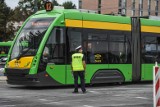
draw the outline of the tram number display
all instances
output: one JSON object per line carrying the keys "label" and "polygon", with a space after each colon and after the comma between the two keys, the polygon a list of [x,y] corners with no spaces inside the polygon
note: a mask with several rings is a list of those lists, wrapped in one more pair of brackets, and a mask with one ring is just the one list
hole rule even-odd
{"label": "tram number display", "polygon": [[46,2],[44,6],[46,11],[51,11],[53,8],[53,4],[50,2]]}

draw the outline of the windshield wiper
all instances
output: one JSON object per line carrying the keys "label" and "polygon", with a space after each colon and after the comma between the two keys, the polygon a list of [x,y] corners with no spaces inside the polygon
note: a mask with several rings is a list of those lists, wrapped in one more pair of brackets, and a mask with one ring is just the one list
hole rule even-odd
{"label": "windshield wiper", "polygon": [[[30,33],[33,37],[38,36],[39,37],[40,35],[40,38],[38,42],[37,41],[38,45],[41,41],[43,36],[42,35],[48,30],[45,30],[41,33],[40,31],[36,32],[36,35],[34,35],[31,31]],[[15,58],[18,60],[30,50],[35,44],[33,43],[30,47],[25,50],[23,48],[24,52],[23,50],[22,53],[21,53]],[[35,48],[34,51],[35,53]]]}

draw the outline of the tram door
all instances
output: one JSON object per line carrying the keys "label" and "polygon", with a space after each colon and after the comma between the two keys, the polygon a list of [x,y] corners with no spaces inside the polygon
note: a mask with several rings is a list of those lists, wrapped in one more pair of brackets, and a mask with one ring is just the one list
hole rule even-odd
{"label": "tram door", "polygon": [[143,33],[141,38],[142,42],[142,56],[141,54],[142,58],[142,80],[152,80],[153,78],[153,66],[154,66],[156,61],[159,62],[160,60],[160,36],[157,34],[147,33]]}
{"label": "tram door", "polygon": [[71,70],[71,62],[72,58],[71,57],[73,53],[75,53],[76,46],[77,47],[81,45],[82,45],[82,29],[74,28],[68,28],[67,30],[67,34],[66,39],[67,37],[66,41],[67,53],[66,58],[67,56],[67,63],[66,78],[66,83],[69,84],[73,84],[74,82],[73,76]]}
{"label": "tram door", "polygon": [[65,40],[64,29],[62,28],[56,27],[58,28],[54,28],[50,35],[50,37],[49,37],[44,49],[43,54],[43,62],[46,63],[46,70],[49,75],[50,76],[51,76],[53,80],[54,80],[58,83],[63,84],[65,84],[66,76],[65,78],[66,73],[65,56]]}

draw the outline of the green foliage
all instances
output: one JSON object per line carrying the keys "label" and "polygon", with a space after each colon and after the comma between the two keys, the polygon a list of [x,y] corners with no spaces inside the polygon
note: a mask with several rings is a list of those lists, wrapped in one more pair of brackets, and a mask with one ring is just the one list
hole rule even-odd
{"label": "green foliage", "polygon": [[61,5],[64,6],[65,9],[76,9],[75,3],[74,5],[71,1],[66,1],[68,2],[65,2]]}
{"label": "green foliage", "polygon": [[0,3],[4,3],[4,0],[1,0]]}
{"label": "green foliage", "polygon": [[[33,14],[33,13],[39,10],[43,10],[44,9],[44,5],[46,1],[47,0],[23,0],[19,2],[19,7],[23,10],[29,11],[30,9],[31,13],[29,14]],[[56,0],[52,0],[52,4],[53,2],[55,6],[58,6],[59,5],[57,1]]]}
{"label": "green foliage", "polygon": [[54,5],[55,6],[59,6],[58,2],[56,0],[52,0],[52,2]]}
{"label": "green foliage", "polygon": [[12,21],[17,22],[23,21],[28,17],[28,13],[26,16],[25,11],[23,11],[19,8],[21,7],[16,7],[13,11],[14,13],[11,18],[12,18]]}
{"label": "green foliage", "polygon": [[[18,6],[13,10],[8,7],[5,2],[5,0],[0,0],[0,41],[9,40],[13,39],[15,35],[15,32],[17,32],[19,28],[16,29],[14,26],[14,24],[19,22],[24,21],[31,15],[38,10],[40,10],[44,9],[44,4],[46,0],[19,0]],[[53,2],[55,6],[58,6],[59,5],[57,1],[56,0],[52,0],[52,2]],[[37,4],[37,6],[34,5]],[[35,8],[36,7],[38,8]]]}
{"label": "green foliage", "polygon": [[[0,2],[0,41],[3,41],[9,39],[9,35],[13,33],[14,32],[9,32],[9,31],[14,29],[13,25],[11,26],[7,23],[10,22],[12,20],[11,17],[13,14],[13,10],[12,10],[8,7],[7,6],[4,0],[3,0],[1,1]],[[9,30],[6,28],[10,26],[11,27]]]}

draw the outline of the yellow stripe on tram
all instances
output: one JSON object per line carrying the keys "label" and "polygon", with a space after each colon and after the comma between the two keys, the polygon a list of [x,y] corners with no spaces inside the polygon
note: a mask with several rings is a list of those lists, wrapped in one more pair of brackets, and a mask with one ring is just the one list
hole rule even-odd
{"label": "yellow stripe on tram", "polygon": [[[116,30],[131,31],[131,25],[129,24],[113,23],[107,22],[102,22],[88,21],[83,21],[83,28],[88,28],[101,29]],[[82,21],[80,20],[74,20],[66,19],[65,22],[66,22],[66,26],[71,27],[82,27]]]}
{"label": "yellow stripe on tram", "polygon": [[71,20],[67,19],[65,20],[66,26],[71,27],[82,27],[82,21],[80,20]]}
{"label": "yellow stripe on tram", "polygon": [[144,32],[156,33],[160,33],[160,27],[152,26],[141,26],[141,31]]}

